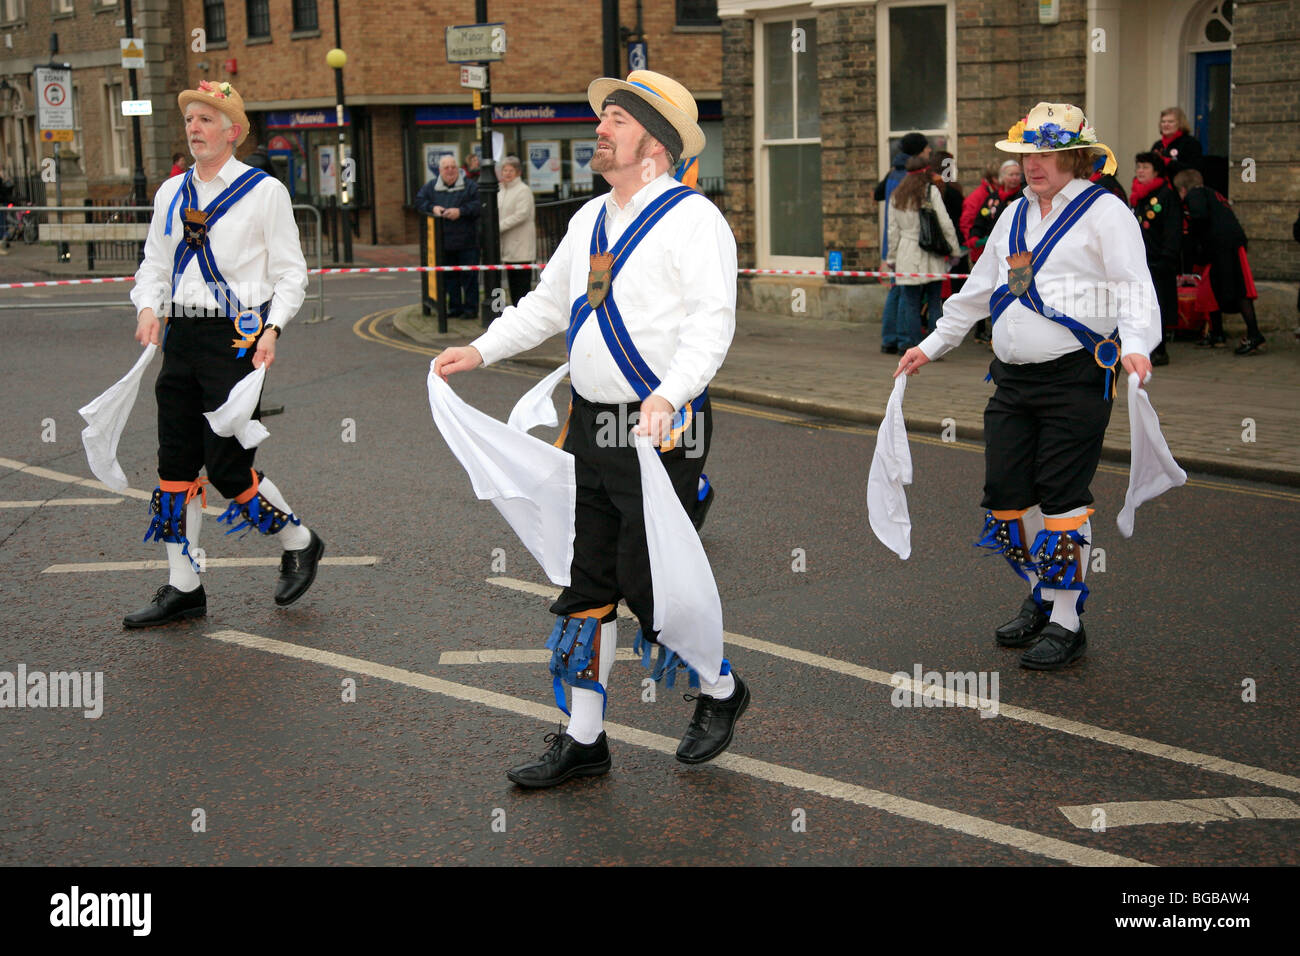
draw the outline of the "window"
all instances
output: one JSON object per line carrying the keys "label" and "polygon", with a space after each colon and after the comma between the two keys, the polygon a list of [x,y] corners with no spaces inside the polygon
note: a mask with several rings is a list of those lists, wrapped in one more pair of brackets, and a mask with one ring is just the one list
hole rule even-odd
{"label": "window", "polygon": [[10,22],[19,21],[25,19],[27,12],[26,5],[26,0],[2,0],[2,5],[0,5],[0,22]]}
{"label": "window", "polygon": [[204,26],[207,43],[224,43],[227,39],[226,18],[224,0],[204,0]]}
{"label": "window", "polygon": [[86,172],[86,166],[83,145],[82,128],[83,124],[82,115],[82,98],[81,87],[74,83],[72,87],[73,129],[74,138],[69,145],[70,149],[77,157],[77,164],[81,172]]}
{"label": "window", "polygon": [[125,175],[130,173],[131,167],[130,151],[126,117],[122,113],[123,87],[120,82],[105,85],[106,128],[108,132],[106,156],[106,172],[117,175]]}
{"label": "window", "polygon": [[807,18],[764,23],[762,29],[757,87],[761,95],[758,123],[761,210],[760,257],[779,266],[778,258],[821,259],[823,255],[820,124],[820,107],[817,67],[816,19]]}
{"label": "window", "polygon": [[52,0],[52,13],[57,14],[70,14],[74,13],[74,0]]}
{"label": "window", "polygon": [[300,31],[319,30],[319,25],[316,0],[293,0],[293,29],[296,33]]}
{"label": "window", "polygon": [[271,32],[270,27],[269,4],[268,0],[247,0],[246,8],[247,14],[247,30],[249,38],[264,37],[269,37]]}
{"label": "window", "polygon": [[721,25],[717,13],[717,0],[676,0],[676,22],[678,26],[695,26],[716,27]]}

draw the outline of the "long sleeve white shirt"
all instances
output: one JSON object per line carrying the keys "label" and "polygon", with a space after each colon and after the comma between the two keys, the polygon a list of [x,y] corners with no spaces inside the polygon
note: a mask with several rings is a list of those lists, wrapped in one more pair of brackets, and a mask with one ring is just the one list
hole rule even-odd
{"label": "long sleeve white shirt", "polygon": [[[700,394],[719,369],[734,335],[737,264],[735,240],[728,225],[713,203],[702,196],[686,197],[662,217],[626,259],[610,290],[630,335],[649,367],[662,381],[654,392],[679,409]],[[572,303],[587,290],[591,234],[599,211],[604,205],[607,249],[612,249],[627,227],[651,201],[676,183],[665,173],[638,191],[623,209],[614,202],[613,194],[592,199],[575,214],[564,239],[543,271],[537,288],[497,318],[486,332],[472,343],[488,365],[533,347],[550,336],[567,330]],[[607,348],[594,314],[583,323],[572,347],[570,376],[575,391],[587,400],[601,404],[632,403],[640,401]]]}
{"label": "long sleeve white shirt", "polygon": [[[1146,355],[1160,342],[1161,330],[1158,303],[1147,265],[1140,227],[1127,206],[1113,194],[1102,195],[1061,239],[1033,277],[1045,305],[1069,316],[1104,337],[1118,327],[1122,352]],[[990,314],[989,301],[994,290],[1007,282],[1010,229],[1020,202],[1029,203],[1026,220],[1026,248],[1033,250],[1067,203],[1089,186],[1088,180],[1074,179],[1053,196],[1050,213],[1044,220],[1036,197],[1030,188],[1001,214],[980,257],[961,291],[947,300],[935,329],[919,346],[931,360],[958,346],[972,325]],[[992,347],[997,358],[1008,364],[1044,363],[1083,348],[1067,327],[1038,314],[1014,299],[993,326]]]}
{"label": "long sleeve white shirt", "polygon": [[[246,308],[254,308],[271,298],[267,322],[282,327],[296,314],[303,301],[309,279],[287,188],[273,177],[267,176],[226,212],[207,236],[218,270]],[[184,241],[182,201],[172,213],[171,235],[165,235],[168,210],[185,177],[178,175],[164,182],[155,195],[153,219],[146,239],[144,258],[136,274],[131,299],[138,312],[150,307],[158,314],[171,297],[171,274],[177,245]],[[196,257],[191,257],[178,283],[174,300],[184,306],[206,309],[217,308],[217,302],[202,275]],[[195,172],[193,181],[200,208],[204,208],[250,167],[231,156],[212,180],[203,183]]]}

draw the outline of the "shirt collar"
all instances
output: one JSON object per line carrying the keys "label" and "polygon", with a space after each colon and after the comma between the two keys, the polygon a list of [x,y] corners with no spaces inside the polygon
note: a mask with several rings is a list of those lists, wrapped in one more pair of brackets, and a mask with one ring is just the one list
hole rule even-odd
{"label": "shirt collar", "polygon": [[612,191],[607,195],[606,204],[606,217],[624,217],[635,218],[651,200],[666,191],[675,180],[666,171],[636,192],[626,206],[621,209],[616,203]]}
{"label": "shirt collar", "polygon": [[213,179],[205,183],[198,179],[197,170],[194,179],[207,187],[217,182],[223,190],[235,181],[238,177],[251,168],[238,160],[232,154]]}
{"label": "shirt collar", "polygon": [[[1092,183],[1087,179],[1075,178],[1061,188],[1051,200],[1051,205],[1053,212],[1076,197]],[[1023,194],[1037,209],[1038,201],[1037,194],[1027,185],[1023,190]]]}

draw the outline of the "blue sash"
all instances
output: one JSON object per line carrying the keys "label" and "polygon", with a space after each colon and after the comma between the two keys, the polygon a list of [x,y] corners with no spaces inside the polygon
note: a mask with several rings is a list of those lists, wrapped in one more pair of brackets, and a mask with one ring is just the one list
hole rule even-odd
{"label": "blue sash", "polygon": [[170,204],[164,234],[171,235],[172,220],[178,201],[182,201],[183,239],[177,245],[174,257],[171,286],[173,299],[181,276],[191,260],[197,257],[200,271],[218,303],[241,337],[231,344],[237,349],[237,357],[243,357],[261,330],[270,306],[270,299],[254,308],[245,307],[230,288],[215,263],[207,235],[214,225],[267,174],[262,170],[250,169],[240,176],[191,221],[189,217],[198,211],[198,198],[192,181],[193,171],[192,166]]}
{"label": "blue sash", "polygon": [[[686,197],[695,194],[696,190],[685,186],[677,186],[669,189],[652,201],[626,229],[611,252],[614,258],[604,299],[596,309],[591,308],[584,293],[573,302],[566,344],[570,356],[577,333],[588,317],[594,312],[604,340],[616,363],[642,402],[660,385],[660,380],[642,357],[633,342],[614,300],[614,280],[631,253],[650,230],[665,214]],[[691,415],[700,411],[707,396],[707,388],[673,417],[672,433],[680,434],[689,424]],[[607,208],[602,204],[594,225],[590,246],[591,255],[606,254],[605,216]],[[660,449],[667,450],[672,447],[669,439]]]}
{"label": "blue sash", "polygon": [[[1069,329],[1084,348],[1090,351],[1098,365],[1106,369],[1105,396],[1110,399],[1117,384],[1115,374],[1120,358],[1118,327],[1107,336],[1102,336],[1071,317],[1045,305],[1036,287],[1033,276],[1024,294],[1016,297],[1005,282],[992,293],[989,305],[992,325],[1013,301],[1019,300],[1026,308]],[[1108,190],[1091,183],[1087,188],[1067,204],[1057,221],[1050,226],[1046,234],[1032,252],[1031,268],[1035,277],[1056,245],[1084,214]],[[1018,203],[1013,216],[1008,245],[1012,255],[1029,251],[1026,245],[1026,223],[1029,204],[1027,199]]]}

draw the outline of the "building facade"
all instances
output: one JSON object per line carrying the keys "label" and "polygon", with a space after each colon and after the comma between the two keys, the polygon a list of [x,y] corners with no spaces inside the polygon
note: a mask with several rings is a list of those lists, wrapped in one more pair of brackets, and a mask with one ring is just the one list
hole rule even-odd
{"label": "building facade", "polygon": [[845,269],[876,269],[880,262],[880,213],[871,193],[888,170],[899,138],[912,129],[927,133],[933,146],[953,152],[962,190],[973,189],[985,164],[1000,157],[993,144],[1038,101],[1078,103],[1119,161],[1118,175],[1126,184],[1133,174],[1133,156],[1157,140],[1159,113],[1170,105],[1184,108],[1206,153],[1206,177],[1229,195],[1250,239],[1251,262],[1260,278],[1300,278],[1291,229],[1300,205],[1300,5],[1288,0],[879,0],[814,0],[795,4],[773,0],[718,0],[722,20],[727,208],[743,261],[764,268],[823,269],[830,251],[842,252]]}

